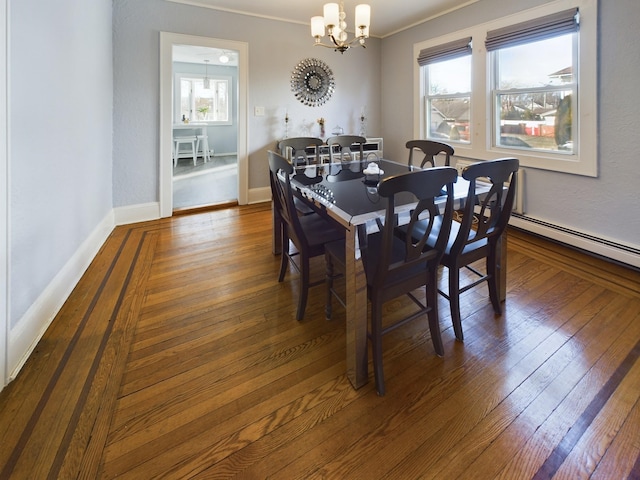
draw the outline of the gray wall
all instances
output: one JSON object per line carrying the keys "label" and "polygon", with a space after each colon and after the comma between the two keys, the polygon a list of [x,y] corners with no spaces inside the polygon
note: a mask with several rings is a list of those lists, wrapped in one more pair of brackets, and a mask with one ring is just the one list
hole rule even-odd
{"label": "gray wall", "polygon": [[53,2],[42,0],[10,1],[9,65],[10,263],[9,285],[10,297],[9,327],[14,327],[97,226],[112,210],[112,30],[112,0],[94,0],[87,2],[64,0]]}
{"label": "gray wall", "polygon": [[[640,92],[636,86],[640,75],[640,56],[637,51],[640,26],[640,3],[636,0],[599,1],[599,85],[598,92],[599,126],[598,179],[527,168],[525,187],[526,215],[557,225],[634,246],[640,249],[640,198],[638,156],[635,142]],[[406,156],[403,141],[413,135],[412,113],[415,102],[413,95],[413,44],[548,2],[540,0],[483,0],[458,11],[385,39],[382,46],[382,113],[386,155],[392,158]]]}
{"label": "gray wall", "polygon": [[[156,0],[114,0],[114,207],[141,204],[158,201],[159,59],[159,35],[161,31],[216,38],[248,43],[249,53],[248,150],[249,188],[269,187],[266,153],[284,134],[284,114],[287,107],[291,119],[289,136],[303,133],[306,124],[314,136],[320,133],[315,119],[324,116],[328,133],[337,123],[345,128],[345,133],[356,133],[359,127],[356,120],[365,104],[369,117],[369,136],[380,136],[380,39],[369,39],[366,49],[354,49],[342,55],[329,49],[314,47],[309,27]],[[297,101],[290,89],[291,72],[300,60],[311,57],[323,59],[333,71],[336,81],[336,92],[330,101],[321,107],[307,107]],[[261,118],[253,115],[255,105],[264,107],[266,115]]]}

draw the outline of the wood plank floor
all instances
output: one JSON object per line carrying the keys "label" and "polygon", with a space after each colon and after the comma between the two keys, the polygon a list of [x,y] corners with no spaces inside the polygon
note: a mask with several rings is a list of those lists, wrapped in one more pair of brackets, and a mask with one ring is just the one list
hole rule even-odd
{"label": "wood plank floor", "polygon": [[[312,288],[304,321],[294,320],[298,283],[295,272],[278,284],[279,258],[271,255],[270,208],[265,204],[205,212],[116,228],[16,379],[0,393],[0,479],[88,478],[406,479],[499,478],[510,479],[547,478],[640,479],[640,273],[584,255],[515,230],[509,230],[507,299],[502,316],[494,316],[484,286],[468,292],[461,298],[465,344],[454,341],[446,299],[440,302],[445,357],[435,357],[425,321],[414,322],[385,336],[384,354],[387,396],[377,397],[372,380],[356,392],[346,379],[344,313],[337,305],[332,322],[324,320],[324,287]],[[412,304],[404,299],[388,303],[384,316],[402,315]],[[313,266],[322,275],[322,262]]]}

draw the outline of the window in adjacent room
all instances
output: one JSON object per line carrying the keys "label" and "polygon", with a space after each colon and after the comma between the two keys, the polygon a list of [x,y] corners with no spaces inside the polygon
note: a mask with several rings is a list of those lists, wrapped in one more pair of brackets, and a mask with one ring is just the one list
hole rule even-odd
{"label": "window in adjacent room", "polygon": [[192,121],[225,124],[230,124],[230,98],[229,91],[230,79],[225,77],[209,77],[207,82],[202,78],[180,77],[180,101],[179,116],[177,120],[184,118],[188,118]]}

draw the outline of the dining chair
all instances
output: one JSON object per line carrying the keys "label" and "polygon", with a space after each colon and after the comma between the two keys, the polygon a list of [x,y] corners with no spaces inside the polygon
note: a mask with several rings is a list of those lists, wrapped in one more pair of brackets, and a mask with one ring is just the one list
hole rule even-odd
{"label": "dining chair", "polygon": [[[450,237],[440,263],[447,267],[449,275],[448,284],[448,293],[441,291],[439,293],[449,300],[453,326],[456,338],[462,342],[463,338],[460,310],[460,294],[486,281],[488,286],[490,300],[496,315],[501,315],[502,311],[499,295],[500,268],[498,264],[500,240],[510,218],[514,201],[519,160],[514,158],[505,158],[475,163],[465,168],[461,176],[469,182],[467,198],[463,209],[462,222],[453,221],[450,231]],[[460,287],[460,271],[463,267],[470,271],[476,279],[470,283]],[[476,195],[477,182],[490,182],[490,191],[486,194]],[[470,265],[483,258],[487,260],[484,273]]]}
{"label": "dining chair", "polygon": [[[270,175],[270,182],[273,194],[274,208],[278,213],[281,232],[281,261],[278,281],[283,282],[289,263],[300,272],[301,282],[296,317],[297,321],[303,319],[306,306],[309,287],[323,283],[322,281],[310,283],[310,259],[324,254],[324,245],[329,242],[340,240],[344,242],[345,233],[343,228],[322,216],[318,214],[300,216],[295,206],[293,191],[291,186],[290,177],[294,171],[293,165],[281,155],[272,151],[268,152]],[[298,264],[293,258],[299,257]],[[291,250],[290,243],[296,248]]]}
{"label": "dining chair", "polygon": [[309,164],[309,155],[307,152],[307,148],[311,147],[315,150],[313,156],[315,165],[321,163],[320,158],[320,146],[324,145],[324,141],[320,138],[312,137],[291,137],[282,140],[278,143],[278,147],[280,154],[291,161],[294,165]]}
{"label": "dining chair", "polygon": [[[329,148],[330,161],[333,162],[336,157],[339,162],[343,161],[364,160],[364,145],[367,141],[365,137],[352,135],[336,135],[338,136],[329,137],[326,142]],[[358,158],[354,158],[355,154],[359,154]],[[352,150],[354,147],[358,150],[355,152]]]}
{"label": "dining chair", "polygon": [[424,154],[424,157],[419,165],[422,169],[426,163],[429,163],[431,167],[437,166],[436,161],[436,157],[441,153],[445,154],[444,166],[450,166],[450,158],[454,153],[453,147],[447,144],[429,140],[411,140],[406,143],[406,148],[409,149],[409,154],[408,165],[413,167],[413,159],[414,151],[419,150]]}
{"label": "dining chair", "polygon": [[[382,347],[382,335],[426,313],[432,341],[436,354],[442,356],[444,352],[439,326],[437,298],[437,278],[438,266],[446,244],[453,213],[453,184],[458,174],[453,167],[438,167],[433,169],[410,172],[383,179],[378,185],[378,195],[386,200],[385,218],[380,231],[366,235],[359,235],[361,252],[367,284],[368,297],[371,304],[371,323],[369,335],[372,347],[376,388],[379,395],[385,395]],[[344,302],[334,288],[334,278],[345,272],[345,255],[344,242],[333,242],[325,246],[325,255],[327,267],[327,285],[326,316],[332,318],[332,298],[337,297],[344,306]],[[384,303],[403,295],[408,295],[419,308],[413,313],[382,328],[382,308]],[[402,240],[395,233],[400,217],[395,214],[396,196],[414,194],[418,201],[411,213],[406,229],[409,234]],[[435,199],[441,196],[444,188],[447,192],[445,206],[441,210]],[[413,291],[425,286],[425,303],[417,298]],[[417,224],[422,226],[421,235],[412,235]],[[428,245],[428,239],[435,234],[435,243]],[[418,219],[427,216],[428,220]]]}

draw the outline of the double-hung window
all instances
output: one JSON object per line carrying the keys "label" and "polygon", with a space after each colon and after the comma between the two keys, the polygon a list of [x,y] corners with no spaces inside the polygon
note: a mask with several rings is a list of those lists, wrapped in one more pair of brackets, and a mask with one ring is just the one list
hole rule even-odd
{"label": "double-hung window", "polygon": [[415,114],[414,136],[451,143],[457,156],[480,160],[511,156],[519,158],[521,166],[597,177],[597,0],[556,0],[543,5],[414,45],[414,54],[416,59],[415,94],[420,110]]}
{"label": "double-hung window", "polygon": [[421,50],[417,61],[424,69],[425,94],[424,99],[425,103],[424,110],[426,116],[424,124],[425,130],[423,134],[424,138],[440,141],[468,143],[470,134],[471,82],[471,37],[467,37],[444,44]]}
{"label": "double-hung window", "polygon": [[187,119],[191,121],[204,122],[215,124],[231,124],[230,103],[230,87],[231,81],[230,77],[199,77],[188,75],[180,75],[178,79],[179,85],[179,108],[175,110],[178,117],[174,120],[178,122]]}
{"label": "double-hung window", "polygon": [[491,52],[492,84],[493,145],[500,147],[509,147],[570,154],[574,153],[574,134],[579,128],[580,117],[576,107],[578,94],[576,78],[573,73],[577,68],[578,8],[572,9],[488,32],[486,42],[487,51]]}

